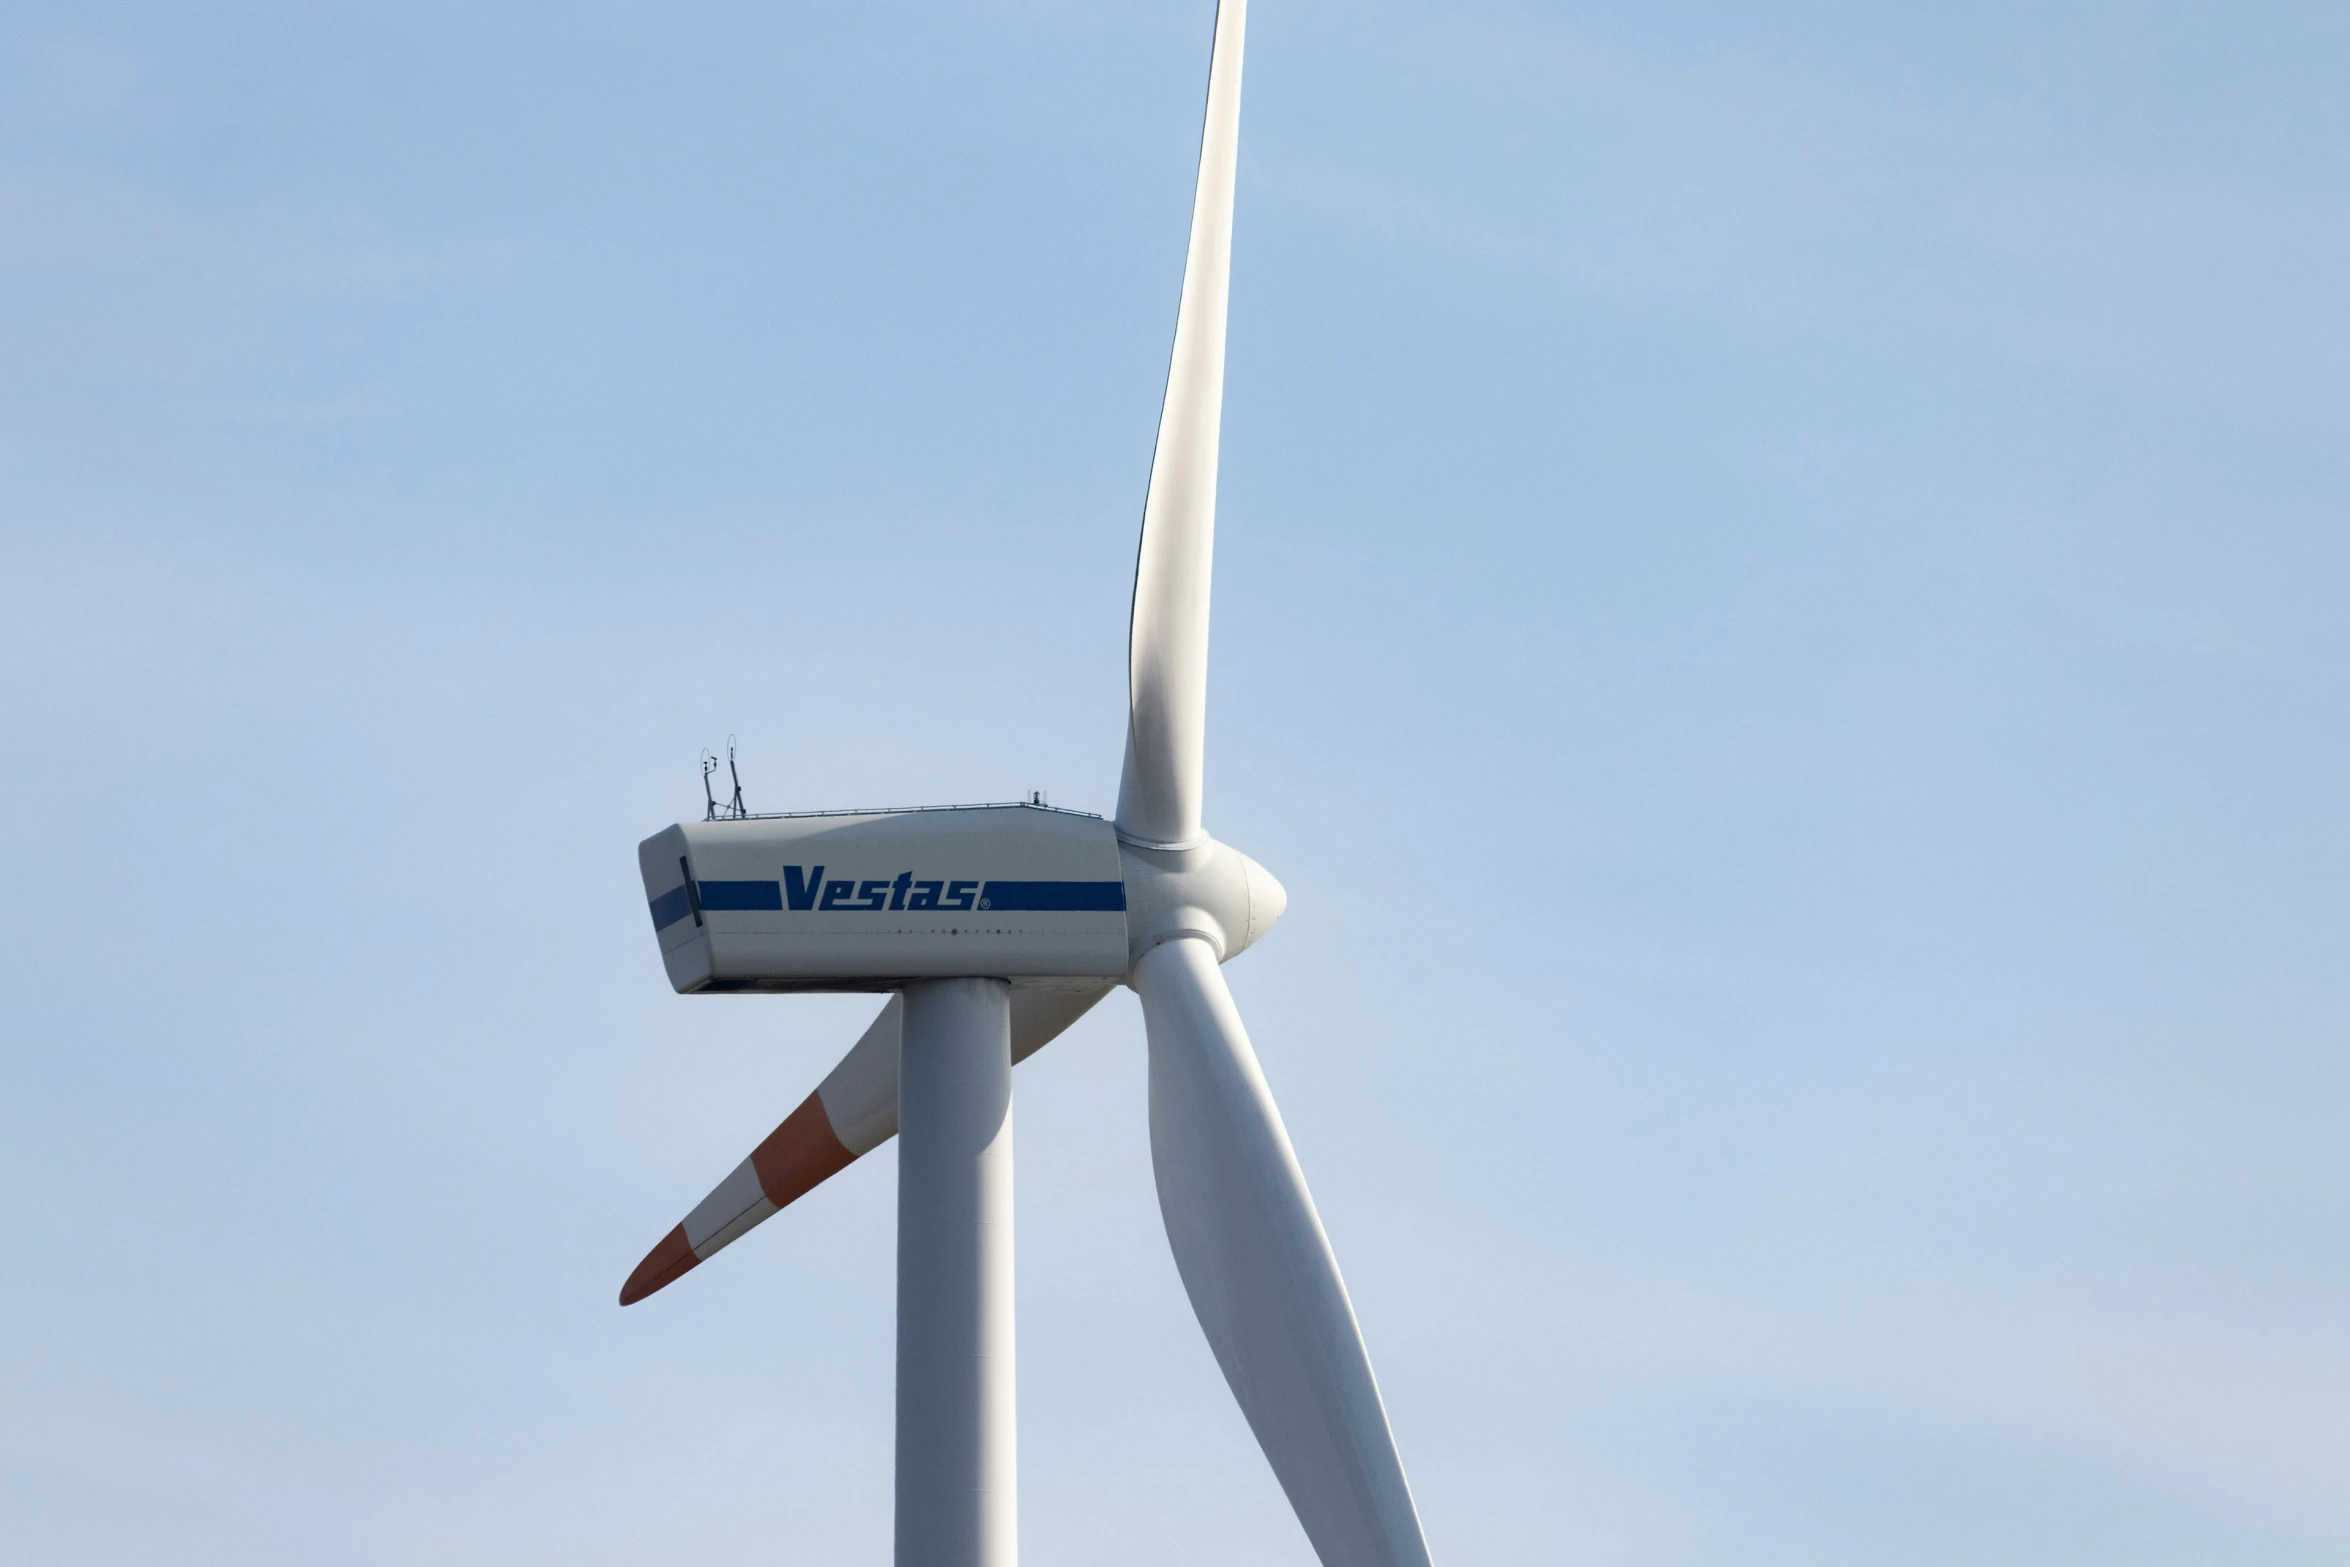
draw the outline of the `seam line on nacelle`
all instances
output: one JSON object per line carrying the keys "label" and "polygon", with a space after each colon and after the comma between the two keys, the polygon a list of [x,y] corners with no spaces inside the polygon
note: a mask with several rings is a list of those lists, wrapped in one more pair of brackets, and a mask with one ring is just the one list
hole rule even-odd
{"label": "seam line on nacelle", "polygon": [[1118,842],[1145,850],[1177,852],[1196,848],[1212,842],[1212,835],[1203,832],[1191,838],[1169,841],[1157,841],[1145,839],[1120,830],[1117,833]]}

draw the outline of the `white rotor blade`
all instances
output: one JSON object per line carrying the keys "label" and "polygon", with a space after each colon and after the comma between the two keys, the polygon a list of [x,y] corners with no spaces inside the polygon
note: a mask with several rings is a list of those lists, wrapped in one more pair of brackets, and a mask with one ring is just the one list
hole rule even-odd
{"label": "white rotor blade", "polygon": [[1160,1204],[1179,1271],[1216,1358],[1324,1567],[1429,1567],[1427,1549],[1353,1310],[1295,1155],[1216,961],[1205,940],[1179,937],[1147,952],[1133,973],[1148,1033],[1151,1140]]}
{"label": "white rotor blade", "polygon": [[1246,0],[1221,0],[1217,17],[1194,212],[1170,371],[1147,495],[1130,623],[1130,724],[1116,820],[1121,835],[1146,846],[1183,847],[1201,839],[1208,631],[1233,202]]}

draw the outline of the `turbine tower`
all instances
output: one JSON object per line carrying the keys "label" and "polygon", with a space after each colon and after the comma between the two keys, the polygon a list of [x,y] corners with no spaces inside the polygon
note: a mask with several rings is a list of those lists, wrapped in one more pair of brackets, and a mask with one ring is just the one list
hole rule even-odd
{"label": "turbine tower", "polygon": [[642,1260],[620,1293],[625,1306],[660,1289],[891,1136],[900,1138],[895,1555],[899,1567],[1013,1567],[1016,1557],[1011,1070],[1122,983],[1139,994],[1148,1038],[1149,1133],[1160,1208],[1181,1279],[1229,1386],[1324,1567],[1428,1567],[1428,1552],[1349,1298],[1296,1157],[1219,967],[1263,935],[1287,903],[1275,878],[1202,827],[1208,625],[1245,0],[1222,0],[1216,20],[1201,158],[1172,360],[1147,493],[1132,602],[1129,724],[1115,821],[1040,804],[804,813],[677,824],[640,844],[640,866],[668,977],[680,993],[870,991],[891,997],[858,1042],[804,1102]]}

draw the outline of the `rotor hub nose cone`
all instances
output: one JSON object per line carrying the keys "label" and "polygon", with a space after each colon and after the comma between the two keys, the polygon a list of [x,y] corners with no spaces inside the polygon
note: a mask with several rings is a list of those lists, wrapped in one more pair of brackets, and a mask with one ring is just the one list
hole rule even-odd
{"label": "rotor hub nose cone", "polygon": [[1252,858],[1243,855],[1248,902],[1247,931],[1243,946],[1251,945],[1270,929],[1286,909],[1288,901],[1286,889],[1278,879]]}

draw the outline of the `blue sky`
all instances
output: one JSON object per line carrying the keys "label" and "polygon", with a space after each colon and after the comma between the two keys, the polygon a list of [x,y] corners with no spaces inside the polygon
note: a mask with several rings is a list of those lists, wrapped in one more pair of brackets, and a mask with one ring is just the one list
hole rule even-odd
{"label": "blue sky", "polygon": [[[1602,8],[1258,1],[1246,81],[1211,696],[1209,825],[1288,884],[1284,925],[1229,971],[1351,1281],[1438,1561],[1619,1564],[2337,1563],[2350,1548],[2350,615],[2349,19],[2316,5]],[[867,1561],[888,1551],[893,1160],[880,1152],[671,1292],[619,1311],[628,1267],[830,1067],[870,1003],[671,996],[643,917],[634,842],[699,805],[696,753],[738,734],[754,808],[1115,795],[1128,580],[1180,271],[1210,17],[1206,4],[788,7],[113,5],[0,16],[0,876],[0,1533],[42,1563]],[[1032,1563],[1310,1560],[1187,1312],[1150,1195],[1138,1011],[1124,994],[1020,1071],[1023,1551]]]}

